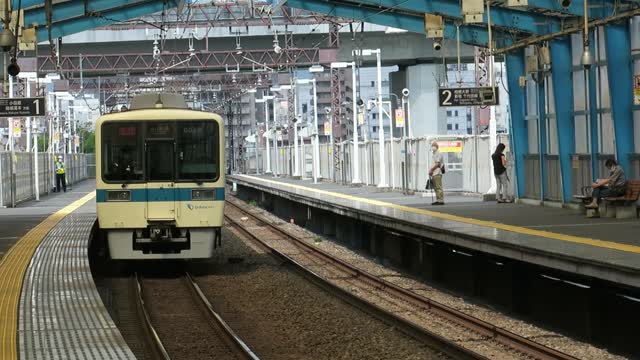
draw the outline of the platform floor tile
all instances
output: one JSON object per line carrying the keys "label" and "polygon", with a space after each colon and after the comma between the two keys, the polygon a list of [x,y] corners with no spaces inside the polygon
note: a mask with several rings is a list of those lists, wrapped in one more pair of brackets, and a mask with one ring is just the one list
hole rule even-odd
{"label": "platform floor tile", "polygon": [[44,239],[34,254],[26,274],[21,296],[19,319],[19,337],[20,359],[136,359],[110,317],[100,298],[91,274],[87,251],[91,230],[96,218],[94,213],[74,212],[61,221]]}

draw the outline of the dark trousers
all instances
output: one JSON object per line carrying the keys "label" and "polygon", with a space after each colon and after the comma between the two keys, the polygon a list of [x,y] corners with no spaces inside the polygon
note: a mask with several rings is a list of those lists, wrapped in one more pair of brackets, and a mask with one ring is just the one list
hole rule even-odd
{"label": "dark trousers", "polygon": [[610,190],[608,186],[601,186],[593,189],[592,196],[599,203],[601,198],[610,196],[611,194]]}
{"label": "dark trousers", "polygon": [[56,186],[57,192],[60,192],[61,190],[61,185],[63,190],[65,193],[66,191],[66,183],[65,174],[56,174]]}

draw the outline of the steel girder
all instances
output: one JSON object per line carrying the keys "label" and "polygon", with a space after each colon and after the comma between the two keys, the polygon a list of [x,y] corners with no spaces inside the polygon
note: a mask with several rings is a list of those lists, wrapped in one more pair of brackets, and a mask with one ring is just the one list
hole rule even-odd
{"label": "steel girder", "polygon": [[[391,27],[403,29],[414,32],[421,33],[425,33],[423,16],[418,14],[383,12],[379,9],[366,6],[353,6],[343,3],[333,3],[317,0],[287,0],[287,6],[294,7],[338,17],[354,19]],[[488,42],[488,33],[486,28],[475,26],[460,26],[460,38],[462,42],[479,46],[486,46]],[[445,37],[450,38],[455,38],[456,34],[456,26],[448,20],[445,24]],[[510,38],[497,38],[498,42],[504,44],[510,43]]]}
{"label": "steel girder", "polygon": [[[540,14],[525,12],[497,6],[491,7],[491,19],[492,23],[495,27],[520,31],[535,34],[544,34],[561,30],[560,19]],[[374,6],[382,6],[382,9],[393,9],[410,11],[421,14],[425,13],[441,15],[444,17],[462,21],[462,9],[459,1],[445,0],[386,0],[382,1],[370,0],[366,0],[357,2]],[[487,14],[485,11],[483,21],[487,23]]]}
{"label": "steel girder", "polygon": [[[234,51],[199,51],[187,62],[181,65],[175,65],[189,58],[189,52],[166,52],[161,54],[159,61],[155,60],[151,53],[99,54],[82,55],[82,61],[83,73],[87,75],[98,74],[110,74],[126,72],[142,73],[159,71],[171,67],[171,72],[188,70],[195,71],[224,70],[228,67],[236,68],[237,64],[242,69],[248,69],[261,68],[254,63],[263,64],[271,68],[276,69],[289,65],[296,67],[310,66],[320,62],[320,51],[336,51],[334,50],[321,50],[317,48],[287,48],[280,54],[276,54],[273,49],[263,50],[247,50],[239,55]],[[80,55],[63,55],[60,60],[61,70],[66,73],[80,73]],[[56,70],[55,61],[50,55],[40,55],[38,68],[39,72],[48,72]]]}
{"label": "steel girder", "polygon": [[344,21],[340,19],[330,19],[323,15],[299,9],[282,7],[268,14],[260,9],[261,2],[254,5],[260,8],[253,11],[245,5],[239,5],[230,3],[218,4],[195,4],[183,9],[174,8],[167,10],[164,22],[160,13],[152,14],[130,22],[126,24],[117,24],[109,25],[108,28],[117,30],[139,28],[149,28],[149,25],[158,27],[162,25],[170,27],[188,28],[201,27],[239,27],[260,26],[313,25]]}

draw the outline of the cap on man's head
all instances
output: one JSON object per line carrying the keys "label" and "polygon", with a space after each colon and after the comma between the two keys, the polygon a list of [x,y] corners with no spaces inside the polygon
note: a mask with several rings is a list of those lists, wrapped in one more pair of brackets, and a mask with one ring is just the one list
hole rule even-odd
{"label": "cap on man's head", "polygon": [[58,159],[61,160],[63,159],[63,156],[59,155],[61,156],[58,156]]}

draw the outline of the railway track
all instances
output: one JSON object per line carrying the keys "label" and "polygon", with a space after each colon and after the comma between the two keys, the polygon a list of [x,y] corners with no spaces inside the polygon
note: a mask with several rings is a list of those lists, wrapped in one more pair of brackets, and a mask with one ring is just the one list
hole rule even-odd
{"label": "railway track", "polygon": [[[231,201],[227,201],[228,209],[233,209],[238,216],[233,217],[229,215],[229,211],[225,211],[225,218],[245,235],[271,253],[311,274],[315,279],[320,277],[306,267],[321,264],[333,267],[335,272],[341,272],[343,277],[349,277],[354,282],[366,284],[366,288],[380,290],[398,302],[406,304],[440,318],[443,322],[464,328],[484,339],[495,343],[500,347],[506,348],[518,357],[543,360],[552,359],[575,360],[575,357],[545,346],[439,303],[400,287],[385,280],[360,269],[317,248],[280,227],[245,209],[241,206]],[[446,339],[428,330],[411,323],[378,307],[377,314],[387,321],[391,320],[394,325],[403,325],[406,332],[415,331],[421,339],[435,347],[440,347],[443,352],[455,358],[481,359],[486,357],[461,346],[451,340]],[[238,220],[242,217],[253,219],[255,226],[268,229],[280,239],[286,241],[295,246],[300,256],[289,256],[278,250],[267,241],[261,239]],[[327,280],[322,279],[326,287],[338,287]],[[304,266],[300,257],[306,258]],[[346,290],[339,290],[346,293]]]}
{"label": "railway track", "polygon": [[[210,303],[191,275],[187,272],[183,277],[181,282],[192,295],[194,306],[199,306],[204,309],[208,316],[207,321],[216,334],[221,337],[220,341],[226,349],[223,358],[230,358],[229,354],[236,359],[256,360],[260,359],[228,325],[219,314],[215,312]],[[144,321],[144,328],[153,346],[155,358],[169,360],[171,359],[169,352],[163,343],[156,328],[152,322],[147,302],[145,302],[143,294],[144,290],[144,281],[135,274],[132,278],[135,284],[137,291],[137,305]]]}

